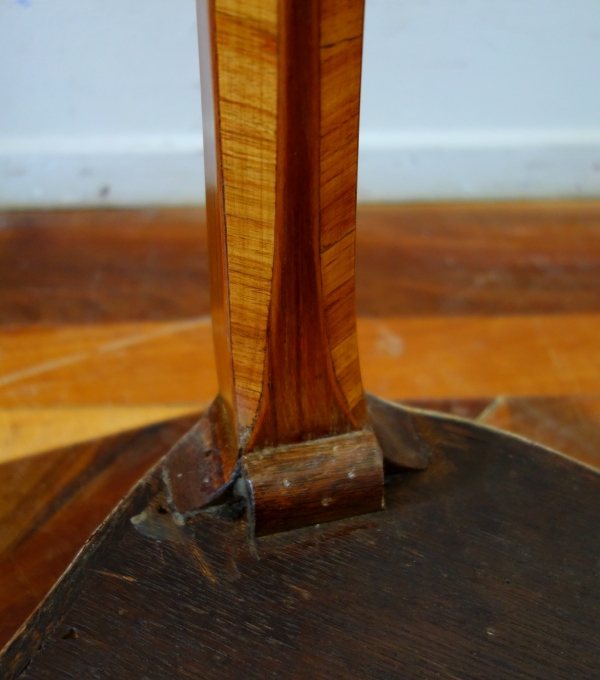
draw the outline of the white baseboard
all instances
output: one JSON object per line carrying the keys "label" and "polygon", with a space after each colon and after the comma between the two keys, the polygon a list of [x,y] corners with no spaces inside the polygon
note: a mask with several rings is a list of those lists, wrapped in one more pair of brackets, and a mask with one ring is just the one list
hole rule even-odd
{"label": "white baseboard", "polygon": [[34,208],[136,206],[199,204],[204,203],[204,184],[202,135],[173,135],[46,136],[42,137],[0,138],[0,207],[4,209],[25,207]]}
{"label": "white baseboard", "polygon": [[[459,132],[364,132],[361,136],[358,199],[363,202],[398,202],[432,200],[472,200],[567,197],[600,197],[600,130],[552,131],[523,131]],[[0,209],[65,207],[187,205],[202,204],[205,199],[201,135],[129,135],[79,138],[74,137],[0,138]]]}
{"label": "white baseboard", "polygon": [[518,131],[394,133],[366,133],[362,136],[359,169],[359,200],[365,202],[389,201],[526,199],[600,197],[600,130],[582,130],[570,131],[516,130]]}

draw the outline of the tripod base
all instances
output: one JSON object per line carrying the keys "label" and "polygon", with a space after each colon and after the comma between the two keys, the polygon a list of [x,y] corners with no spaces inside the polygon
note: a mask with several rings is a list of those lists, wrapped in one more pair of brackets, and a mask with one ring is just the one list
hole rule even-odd
{"label": "tripod base", "polygon": [[237,500],[210,508],[182,523],[169,513],[159,468],[139,484],[92,538],[46,600],[4,651],[0,664],[2,678],[213,678],[507,678],[516,677],[569,678],[594,676],[600,663],[597,629],[600,601],[596,569],[600,559],[600,475],[520,438],[450,417],[405,409],[419,435],[429,443],[434,454],[427,470],[400,472],[387,478],[385,511],[251,540],[248,536],[243,505]]}

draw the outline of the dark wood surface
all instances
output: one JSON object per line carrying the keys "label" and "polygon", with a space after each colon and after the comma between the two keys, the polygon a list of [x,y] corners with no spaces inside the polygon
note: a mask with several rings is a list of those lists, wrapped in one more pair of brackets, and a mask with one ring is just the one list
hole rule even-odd
{"label": "dark wood surface", "polygon": [[[49,591],[96,528],[127,492],[200,418],[200,413],[159,425],[140,428],[114,436],[73,445],[8,462],[0,466],[0,618],[0,649],[4,646]],[[487,405],[487,401],[438,401],[416,402],[416,406],[475,417]],[[196,487],[191,498],[176,498],[183,512],[200,504]]]}
{"label": "dark wood surface", "polygon": [[168,487],[170,504],[174,510],[183,515],[212,503],[222,495],[231,485],[239,468],[239,450],[226,414],[225,405],[218,395],[198,421],[169,452],[164,461],[162,475]]}
{"label": "dark wood surface", "polygon": [[[359,206],[357,217],[357,307],[359,316],[479,315],[600,312],[600,205],[597,201],[520,203]],[[133,210],[13,212],[0,215],[0,324],[8,325],[39,323],[89,323],[189,318],[209,313],[206,223],[203,209],[166,209],[158,210]]]}
{"label": "dark wood surface", "polygon": [[238,501],[198,516],[181,526],[165,510],[159,477],[143,482],[100,530],[24,630],[6,651],[0,667],[3,679],[102,678],[364,678],[595,678],[600,667],[597,619],[600,603],[597,570],[599,559],[600,475],[529,443],[462,421],[415,413],[415,428],[434,446],[433,462],[426,471],[398,474],[386,487],[386,511],[264,538],[250,544]]}

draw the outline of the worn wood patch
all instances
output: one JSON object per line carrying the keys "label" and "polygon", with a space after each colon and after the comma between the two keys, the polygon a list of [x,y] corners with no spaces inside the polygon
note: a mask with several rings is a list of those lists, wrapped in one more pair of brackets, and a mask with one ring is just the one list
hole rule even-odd
{"label": "worn wood patch", "polygon": [[232,427],[227,418],[227,413],[222,398],[218,396],[195,426],[188,432],[181,439],[165,457],[162,474],[168,489],[169,501],[173,509],[181,514],[186,514],[211,503],[223,493],[234,480],[234,473],[238,465],[238,449],[235,444]]}
{"label": "worn wood patch", "polygon": [[365,430],[344,435],[254,452],[242,457],[243,476],[247,486],[252,529],[258,536],[381,510],[383,503],[383,457],[373,431]]}

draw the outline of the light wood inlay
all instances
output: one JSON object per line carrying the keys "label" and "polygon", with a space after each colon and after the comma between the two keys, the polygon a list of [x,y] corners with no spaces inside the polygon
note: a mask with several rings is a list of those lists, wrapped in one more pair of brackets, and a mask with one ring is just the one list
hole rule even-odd
{"label": "light wood inlay", "polygon": [[193,405],[118,405],[12,408],[0,408],[0,464],[50,450],[115,434],[128,430],[169,420],[194,413],[200,413],[209,403]]}
{"label": "light wood inlay", "polygon": [[320,67],[321,71],[320,132],[320,228],[322,275],[326,326],[335,373],[349,407],[360,418],[364,409],[364,401],[356,336],[356,304],[354,284],[355,255],[356,187],[358,163],[358,136],[364,3],[348,0],[335,0],[321,4]]}
{"label": "light wood inlay", "polygon": [[261,397],[273,264],[276,174],[277,95],[277,0],[263,0],[259,3],[236,0],[215,0],[215,30],[218,82],[227,264],[228,268],[231,345],[238,422],[243,429],[252,426]]}

